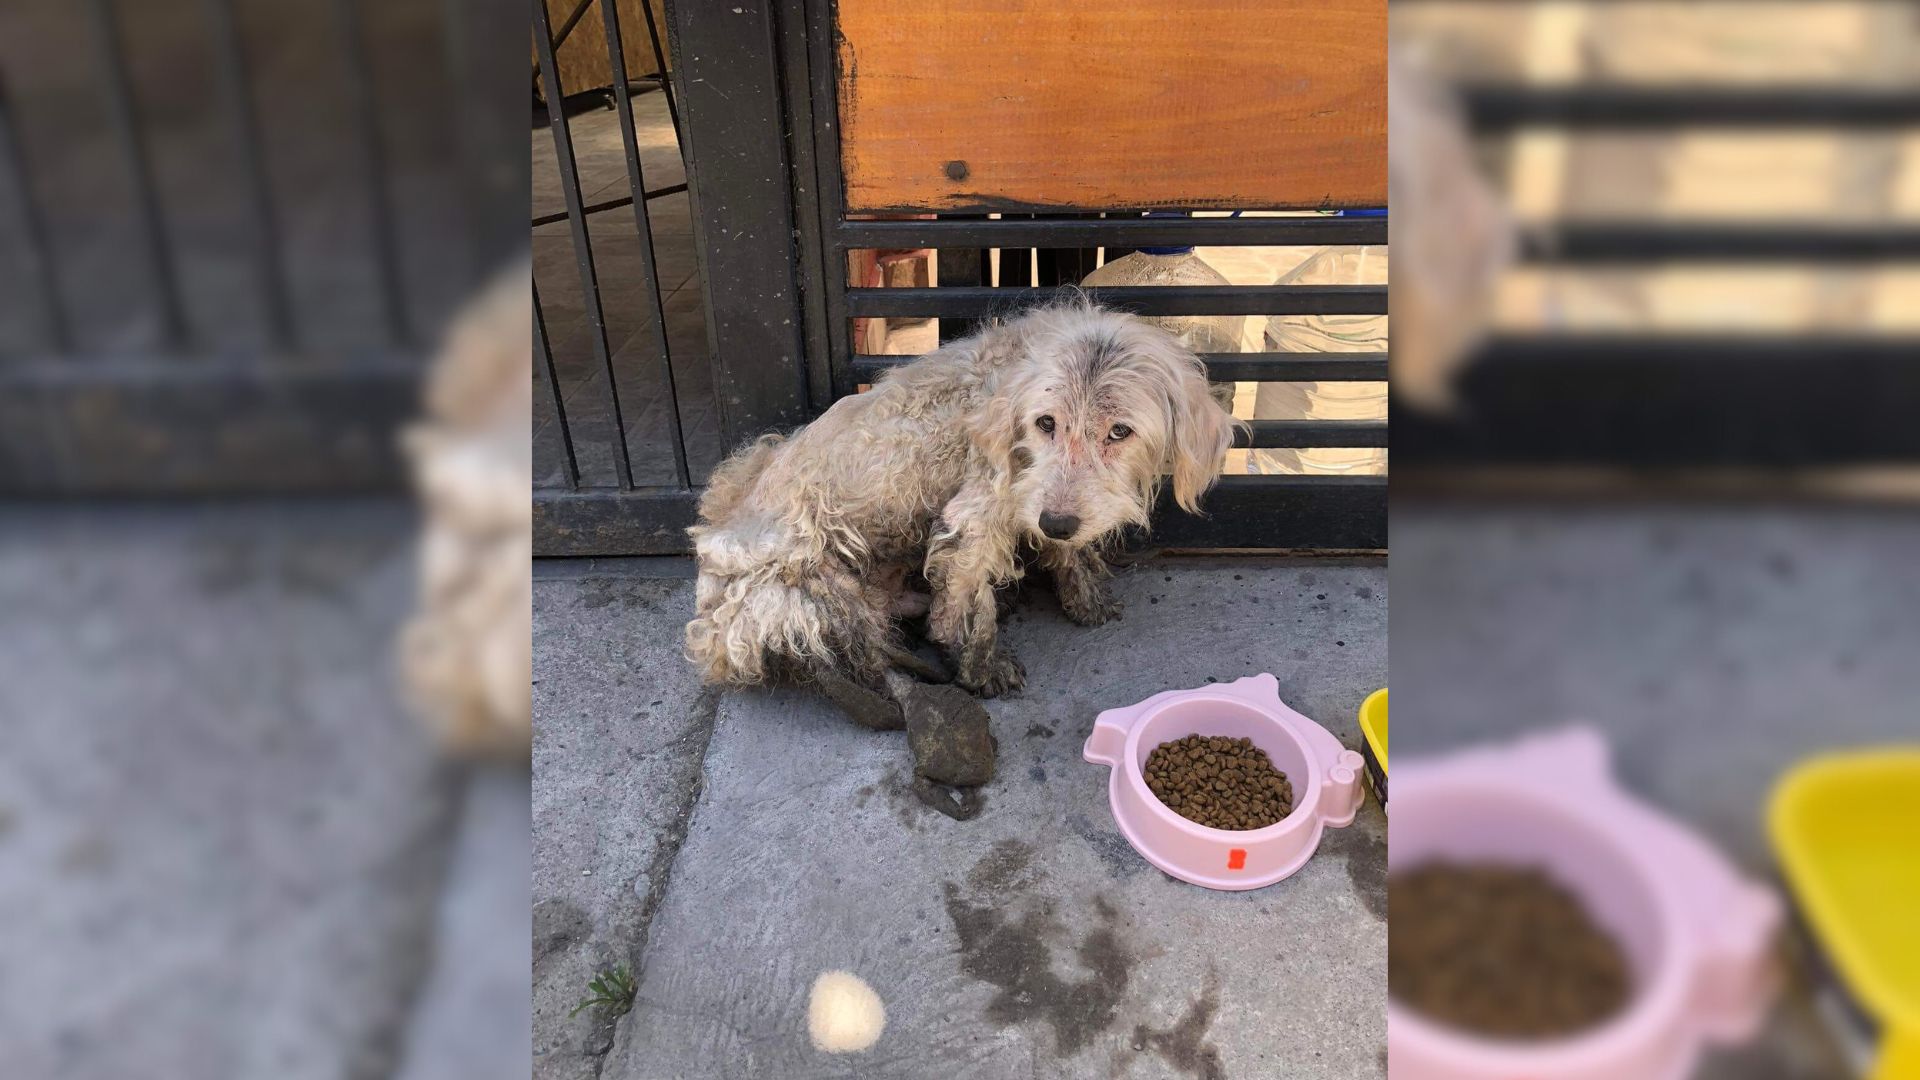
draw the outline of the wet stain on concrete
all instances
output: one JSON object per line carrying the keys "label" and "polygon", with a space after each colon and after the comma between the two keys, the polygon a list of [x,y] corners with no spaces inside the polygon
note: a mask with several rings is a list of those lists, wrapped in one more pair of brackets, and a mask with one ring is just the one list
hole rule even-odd
{"label": "wet stain on concrete", "polygon": [[1137,1051],[1152,1051],[1178,1070],[1199,1080],[1226,1080],[1226,1074],[1217,1048],[1204,1041],[1219,1004],[1217,988],[1211,978],[1200,998],[1192,1002],[1179,1021],[1164,1031],[1151,1029],[1142,1023],[1134,1028],[1132,1046]]}
{"label": "wet stain on concrete", "polygon": [[[885,794],[898,822],[910,832],[922,832],[922,818],[938,812],[923,804],[913,790],[912,779],[898,767],[890,767],[874,787],[876,791]],[[865,800],[864,791],[856,792],[856,806],[862,805]]]}
{"label": "wet stain on concrete", "polygon": [[1037,783],[1045,783],[1048,778],[1047,774],[1043,767],[1036,764],[1029,769],[1028,775],[1031,780]]}
{"label": "wet stain on concrete", "polygon": [[1386,840],[1379,830],[1357,820],[1352,826],[1327,830],[1323,843],[1326,851],[1343,857],[1353,891],[1374,918],[1385,922],[1387,915],[1387,892],[1388,854]]}
{"label": "wet stain on concrete", "polygon": [[1024,841],[1010,838],[998,842],[974,867],[968,876],[968,883],[975,891],[1004,891],[1020,879],[1026,877],[1033,864],[1034,849]]}
{"label": "wet stain on concrete", "polygon": [[1083,814],[1074,813],[1068,816],[1067,823],[1074,833],[1086,842],[1095,855],[1105,864],[1112,875],[1121,878],[1129,877],[1146,867],[1144,861],[1117,831],[1102,830]]}
{"label": "wet stain on concrete", "polygon": [[1038,1021],[1051,1027],[1060,1056],[1075,1054],[1116,1023],[1118,1005],[1129,981],[1133,959],[1106,916],[1083,936],[1073,951],[1086,976],[1068,979],[1055,972],[1051,940],[1062,936],[1063,930],[1045,910],[1029,910],[1016,918],[999,902],[976,905],[963,898],[951,881],[944,886],[946,909],[959,941],[959,962],[962,973],[998,988],[987,1007],[986,1018],[1002,1027]]}

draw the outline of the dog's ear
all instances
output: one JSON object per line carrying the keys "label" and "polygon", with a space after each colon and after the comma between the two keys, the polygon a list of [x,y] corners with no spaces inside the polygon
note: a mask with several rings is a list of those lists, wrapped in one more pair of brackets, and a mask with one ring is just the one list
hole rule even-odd
{"label": "dog's ear", "polygon": [[983,402],[968,417],[968,433],[974,454],[1009,477],[1016,475],[1032,462],[1031,453],[1019,445],[1022,421],[1013,394],[1004,391]]}
{"label": "dog's ear", "polygon": [[1176,504],[1188,512],[1197,512],[1199,500],[1216,481],[1234,428],[1241,423],[1218,404],[1211,393],[1203,363],[1193,354],[1182,349],[1179,361],[1172,366],[1175,376],[1170,391],[1171,432],[1169,462]]}

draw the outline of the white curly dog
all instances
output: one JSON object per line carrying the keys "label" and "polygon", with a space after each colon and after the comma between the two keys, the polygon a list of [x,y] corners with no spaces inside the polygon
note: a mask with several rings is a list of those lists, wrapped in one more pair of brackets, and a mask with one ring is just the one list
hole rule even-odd
{"label": "white curly dog", "polygon": [[[890,666],[911,666],[895,630],[897,617],[926,611],[929,637],[949,653],[959,685],[986,697],[1016,691],[1024,684],[1024,669],[998,640],[995,590],[1020,578],[1026,553],[1051,574],[1065,614],[1082,625],[1098,625],[1119,614],[1106,589],[1102,547],[1128,525],[1145,525],[1164,477],[1170,474],[1175,502],[1191,511],[1214,481],[1236,421],[1211,397],[1202,362],[1169,334],[1138,318],[1075,301],[1013,318],[886,373],[870,392],[847,397],[791,436],[768,435],[735,454],[714,472],[691,531],[698,559],[696,615],[686,629],[687,654],[712,684],[845,679],[878,691]],[[931,597],[907,589],[915,576],[925,576]]]}

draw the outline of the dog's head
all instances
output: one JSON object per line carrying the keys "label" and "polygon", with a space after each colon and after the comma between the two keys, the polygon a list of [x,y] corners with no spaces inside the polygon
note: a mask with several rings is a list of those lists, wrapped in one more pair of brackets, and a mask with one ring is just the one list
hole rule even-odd
{"label": "dog's head", "polygon": [[1000,389],[982,416],[978,442],[1004,462],[1017,527],[1050,541],[1075,546],[1088,545],[1127,524],[1145,524],[1163,477],[1171,473],[1175,501],[1190,512],[1214,481],[1236,421],[1211,397],[1202,362],[1168,333],[1138,318],[1079,303],[1036,311],[1006,324],[1004,344],[1010,355]]}

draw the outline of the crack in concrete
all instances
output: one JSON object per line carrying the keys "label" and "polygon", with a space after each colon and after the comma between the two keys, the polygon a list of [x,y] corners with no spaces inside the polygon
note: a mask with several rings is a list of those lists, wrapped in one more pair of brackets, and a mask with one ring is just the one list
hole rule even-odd
{"label": "crack in concrete", "polygon": [[[643,980],[652,921],[664,899],[672,878],[672,871],[690,828],[691,821],[706,786],[706,756],[717,722],[721,691],[714,687],[702,687],[693,705],[689,736],[700,740],[697,756],[700,764],[672,826],[660,840],[645,871],[648,889],[640,904],[629,963],[636,987]],[[621,1031],[632,1016],[632,1009],[615,1020],[610,1039],[592,1053],[594,1078],[599,1079],[612,1048],[619,1044]]]}

